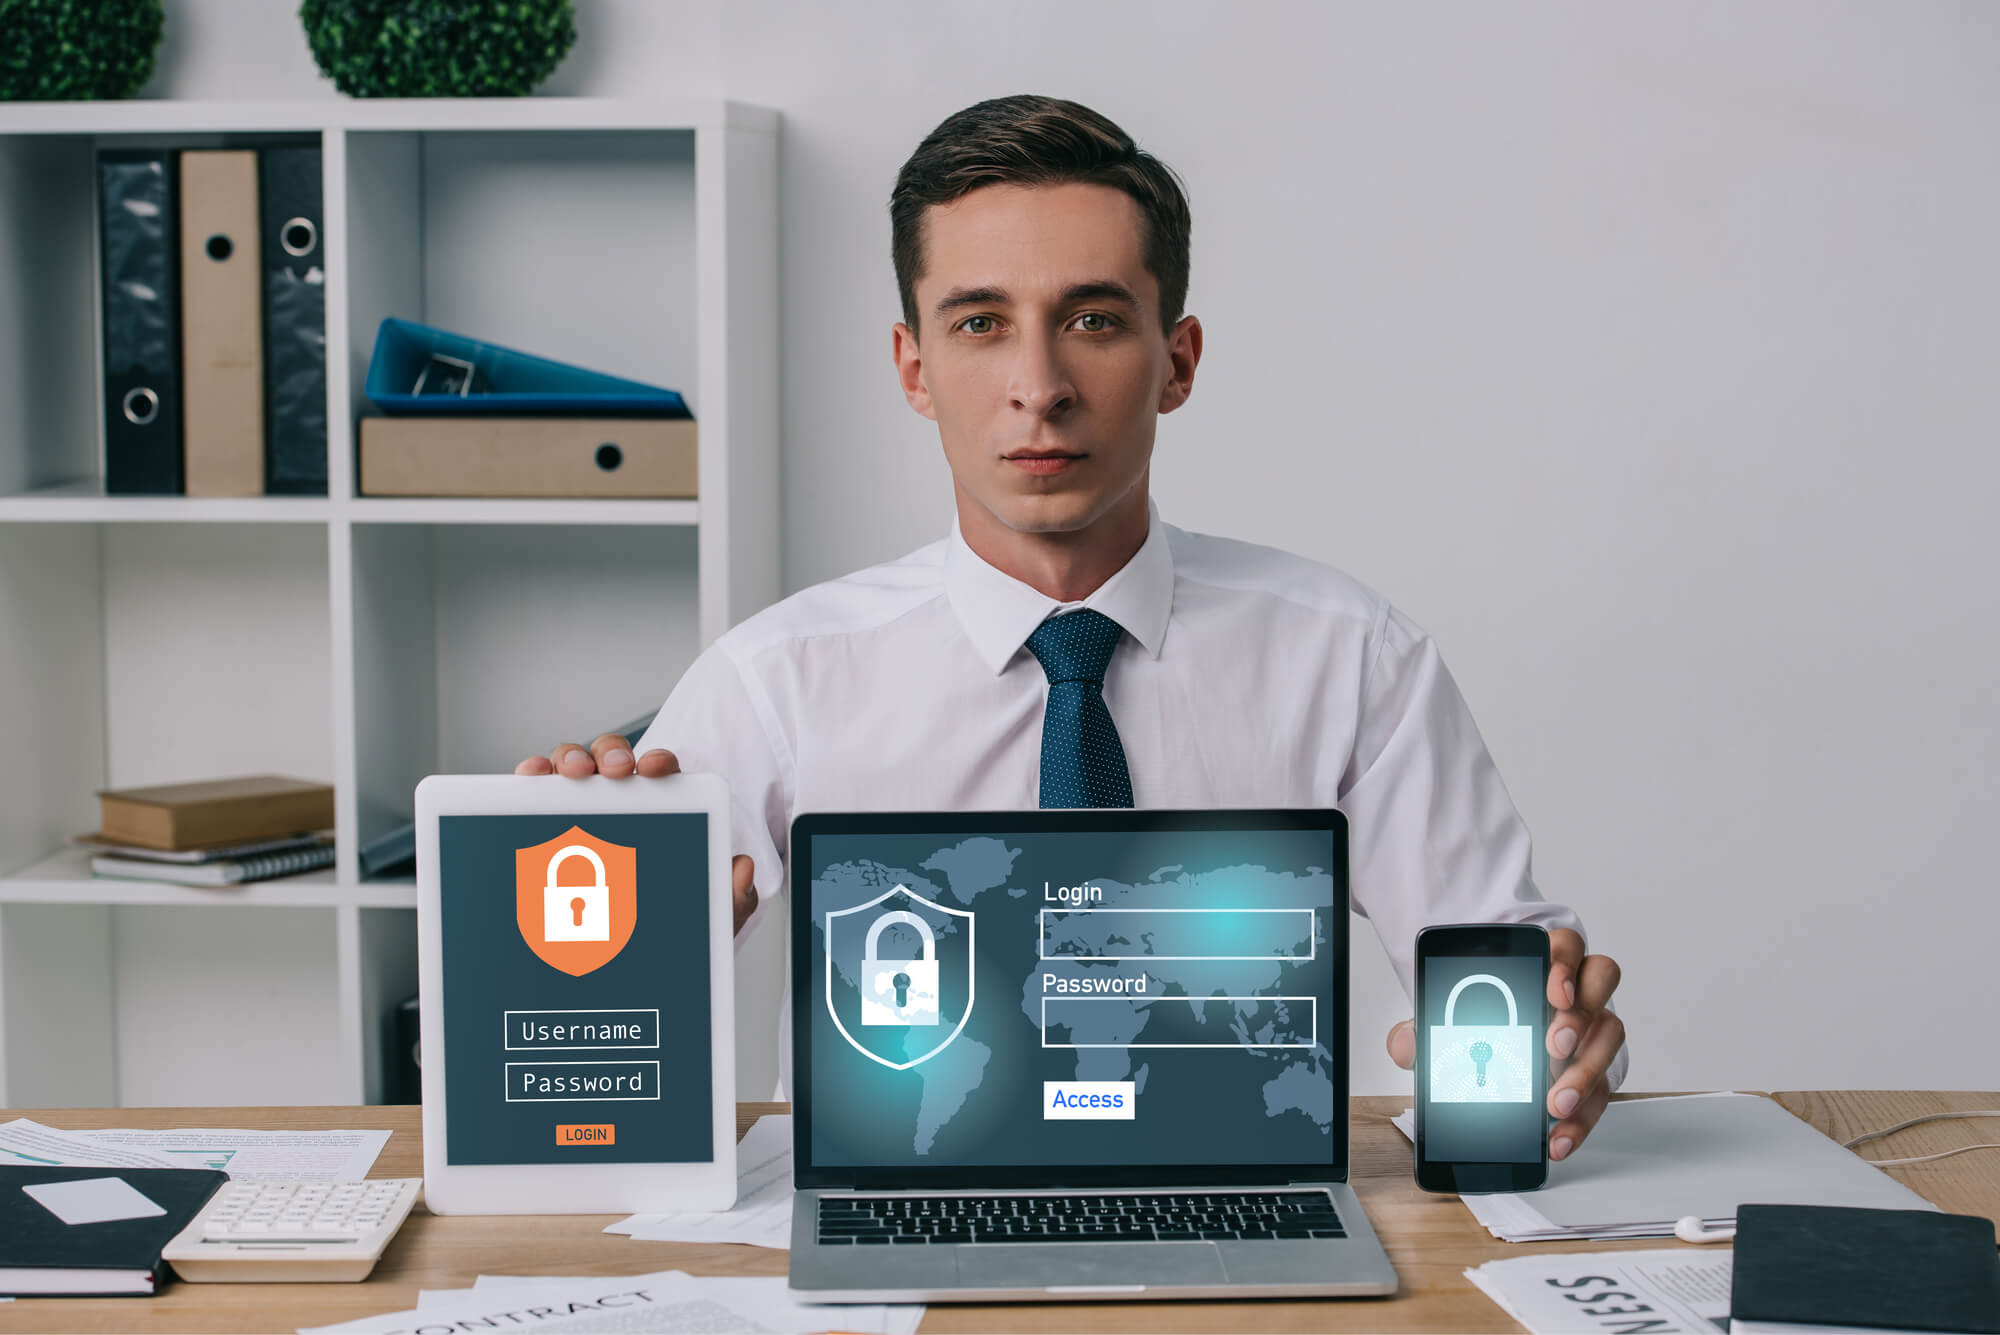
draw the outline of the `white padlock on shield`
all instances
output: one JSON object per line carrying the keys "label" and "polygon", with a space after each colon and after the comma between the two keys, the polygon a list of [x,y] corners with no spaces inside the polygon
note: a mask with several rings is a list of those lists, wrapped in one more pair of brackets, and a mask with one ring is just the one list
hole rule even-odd
{"label": "white padlock on shield", "polygon": [[[557,850],[549,864],[544,899],[544,941],[549,942],[608,942],[611,938],[609,889],[603,861],[595,850],[585,845],[571,844]],[[572,857],[586,858],[594,869],[593,883],[585,885],[562,885],[558,883],[558,868]]]}
{"label": "white padlock on shield", "polygon": [[[1474,974],[1461,979],[1450,991],[1445,1005],[1444,1024],[1430,1026],[1430,1101],[1442,1103],[1491,1102],[1530,1102],[1533,1079],[1532,1028],[1520,1023],[1515,998],[1507,983],[1490,974]],[[1476,983],[1497,987],[1507,1002],[1508,1025],[1455,1025],[1454,1009],[1461,992]]]}
{"label": "white padlock on shield", "polygon": [[[882,913],[869,927],[865,942],[861,984],[862,1025],[939,1025],[938,964],[932,927],[916,914],[901,909]],[[878,959],[879,941],[884,930],[895,922],[913,926],[921,938],[921,956],[913,959]]]}

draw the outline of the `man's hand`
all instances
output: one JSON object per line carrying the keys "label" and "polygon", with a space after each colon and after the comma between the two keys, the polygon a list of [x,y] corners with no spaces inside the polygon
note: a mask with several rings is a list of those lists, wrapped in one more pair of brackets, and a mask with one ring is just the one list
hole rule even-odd
{"label": "man's hand", "polygon": [[[1563,1160],[1581,1144],[1600,1117],[1611,1095],[1606,1071],[1625,1041],[1622,1019],[1604,1008],[1620,981],[1621,969],[1610,956],[1585,955],[1582,937],[1572,929],[1551,928],[1551,962],[1547,998],[1556,1011],[1546,1039],[1552,1071],[1561,1070],[1549,1091],[1548,1112],[1561,1120],[1550,1130],[1550,1159]],[[1405,1069],[1413,1067],[1416,1047],[1413,1020],[1394,1025],[1386,1040],[1392,1060]]]}
{"label": "man's hand", "polygon": [[[636,774],[644,778],[660,778],[680,771],[677,757],[669,750],[656,748],[635,759],[622,734],[608,732],[595,739],[588,749],[576,743],[561,743],[547,754],[528,757],[516,765],[515,775],[558,775],[579,779],[595,773],[616,779]],[[732,861],[732,880],[734,931],[740,932],[759,901],[753,882],[753,861],[748,855],[736,854]]]}

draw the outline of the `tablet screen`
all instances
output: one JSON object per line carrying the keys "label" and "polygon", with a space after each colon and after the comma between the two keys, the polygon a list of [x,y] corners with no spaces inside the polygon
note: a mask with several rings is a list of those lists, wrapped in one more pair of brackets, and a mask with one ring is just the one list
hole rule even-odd
{"label": "tablet screen", "polygon": [[445,1044],[447,1164],[690,1163],[713,1161],[707,817],[699,812],[635,814],[444,815],[439,817],[441,996]]}

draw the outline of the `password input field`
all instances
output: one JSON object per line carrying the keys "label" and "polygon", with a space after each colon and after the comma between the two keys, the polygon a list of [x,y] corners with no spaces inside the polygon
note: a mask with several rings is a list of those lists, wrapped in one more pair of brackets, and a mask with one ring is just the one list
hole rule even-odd
{"label": "password input field", "polygon": [[1229,960],[1310,960],[1315,958],[1316,918],[1312,908],[1078,908],[1040,910],[1038,924],[1040,959]]}
{"label": "password input field", "polygon": [[[1042,1048],[1297,1048],[1310,1049],[1317,1044],[1317,998],[1309,996],[1235,995],[1173,995],[1152,997],[1100,997],[1046,996],[1042,998]],[[1106,1033],[1134,1034],[1129,1040],[1089,1041],[1078,1036]],[[1053,1042],[1048,1037],[1051,1026],[1064,1030],[1075,1042]],[[1107,1007],[1123,1007],[1124,1011],[1106,1011]]]}

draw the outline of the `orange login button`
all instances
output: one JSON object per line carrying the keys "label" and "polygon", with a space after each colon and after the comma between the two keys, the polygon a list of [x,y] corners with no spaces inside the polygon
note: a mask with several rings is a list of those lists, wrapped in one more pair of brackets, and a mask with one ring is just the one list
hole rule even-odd
{"label": "orange login button", "polygon": [[556,1128],[557,1143],[562,1146],[583,1145],[610,1145],[615,1143],[615,1128],[613,1124],[587,1124],[565,1125],[558,1124]]}

